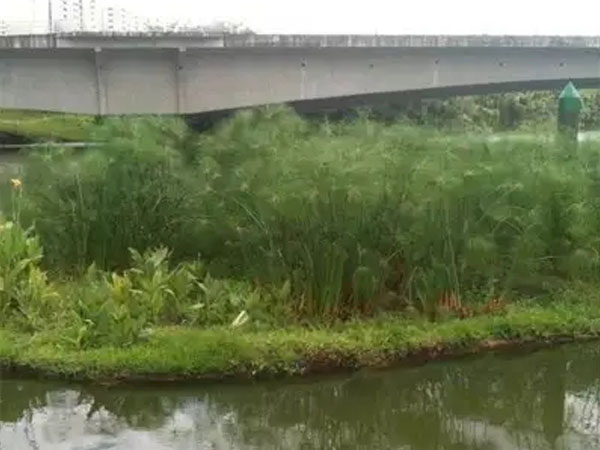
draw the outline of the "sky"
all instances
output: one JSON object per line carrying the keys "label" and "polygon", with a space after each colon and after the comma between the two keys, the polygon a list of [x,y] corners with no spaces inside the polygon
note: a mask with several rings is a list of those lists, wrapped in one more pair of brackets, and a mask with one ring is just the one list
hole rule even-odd
{"label": "sky", "polygon": [[[160,17],[171,20],[186,20],[200,24],[223,20],[242,23],[258,33],[363,34],[507,34],[600,35],[600,0],[494,0],[281,0],[100,0],[107,4],[117,4],[148,17]],[[46,4],[49,0],[0,0],[0,18],[22,16],[32,3]]]}

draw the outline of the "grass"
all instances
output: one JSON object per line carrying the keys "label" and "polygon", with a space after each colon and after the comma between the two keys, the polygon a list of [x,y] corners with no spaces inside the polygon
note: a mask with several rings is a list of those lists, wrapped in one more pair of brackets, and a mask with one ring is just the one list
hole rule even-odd
{"label": "grass", "polygon": [[344,369],[352,370],[364,367],[383,367],[414,360],[431,360],[441,357],[456,356],[495,348],[498,341],[522,344],[529,342],[539,343],[600,336],[600,308],[582,305],[564,307],[559,304],[548,307],[529,305],[513,306],[504,316],[485,316],[461,320],[450,320],[435,324],[423,320],[389,317],[378,320],[357,321],[333,327],[312,329],[297,327],[269,330],[233,330],[227,326],[202,329],[179,327],[157,328],[149,341],[126,348],[105,347],[91,350],[74,351],[6,329],[0,331],[0,364],[6,367],[28,368],[47,375],[81,379],[150,379],[154,380],[243,378],[279,375],[300,375]]}
{"label": "grass", "polygon": [[13,110],[0,110],[0,133],[7,133],[25,137],[32,140],[55,141],[86,141],[89,136],[89,130],[94,122],[94,118],[90,116],[44,112]]}

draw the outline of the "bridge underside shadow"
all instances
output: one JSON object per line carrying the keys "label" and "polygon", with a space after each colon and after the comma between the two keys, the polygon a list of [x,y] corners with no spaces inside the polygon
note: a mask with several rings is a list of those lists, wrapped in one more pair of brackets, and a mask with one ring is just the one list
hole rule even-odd
{"label": "bridge underside shadow", "polygon": [[[579,89],[595,89],[600,88],[600,78],[568,78],[544,80],[523,81],[447,87],[363,94],[347,96],[284,102],[301,115],[309,116],[343,116],[360,109],[367,109],[390,105],[400,108],[407,108],[422,101],[431,100],[441,100],[453,97],[535,91],[560,91],[570,80]],[[249,107],[226,109],[194,114],[185,115],[186,122],[195,129],[200,130],[209,128],[223,119],[230,117],[238,111],[270,106],[266,104]]]}

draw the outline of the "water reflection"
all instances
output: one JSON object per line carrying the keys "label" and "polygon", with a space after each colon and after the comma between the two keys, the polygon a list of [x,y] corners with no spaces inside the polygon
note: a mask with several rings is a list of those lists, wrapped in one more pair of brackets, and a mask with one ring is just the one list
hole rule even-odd
{"label": "water reflection", "polygon": [[0,449],[224,449],[306,449],[493,450],[583,450],[600,449],[600,345],[595,343],[540,352],[520,357],[487,357],[475,360],[431,365],[414,369],[305,381],[230,385],[126,388],[120,387],[77,386],[43,382],[5,379],[0,382]]}

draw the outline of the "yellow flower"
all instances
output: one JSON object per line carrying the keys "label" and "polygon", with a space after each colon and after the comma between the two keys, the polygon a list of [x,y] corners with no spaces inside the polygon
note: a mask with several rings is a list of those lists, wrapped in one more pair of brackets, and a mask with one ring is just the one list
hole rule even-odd
{"label": "yellow flower", "polygon": [[10,180],[11,185],[13,189],[21,189],[22,187],[22,182],[21,180],[17,178],[14,178]]}

